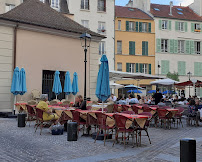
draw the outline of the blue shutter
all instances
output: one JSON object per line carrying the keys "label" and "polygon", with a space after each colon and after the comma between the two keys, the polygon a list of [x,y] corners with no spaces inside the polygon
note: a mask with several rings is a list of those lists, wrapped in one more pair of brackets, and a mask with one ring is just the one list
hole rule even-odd
{"label": "blue shutter", "polygon": [[129,21],[126,21],[126,31],[129,31]]}

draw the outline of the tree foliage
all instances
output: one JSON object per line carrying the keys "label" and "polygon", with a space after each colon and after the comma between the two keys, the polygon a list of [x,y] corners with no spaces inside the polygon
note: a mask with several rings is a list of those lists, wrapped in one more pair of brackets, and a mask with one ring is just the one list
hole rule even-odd
{"label": "tree foliage", "polygon": [[179,74],[176,72],[173,73],[169,72],[168,71],[167,78],[173,79],[171,80],[179,81]]}

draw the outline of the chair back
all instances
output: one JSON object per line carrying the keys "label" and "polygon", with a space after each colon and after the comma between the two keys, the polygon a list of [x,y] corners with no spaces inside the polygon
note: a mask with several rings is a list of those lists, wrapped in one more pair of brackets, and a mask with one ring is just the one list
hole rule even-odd
{"label": "chair back", "polygon": [[69,106],[70,105],[70,101],[66,100],[62,100],[61,103],[62,101],[62,106],[67,106],[68,105]]}
{"label": "chair back", "polygon": [[147,128],[150,124],[151,119],[152,121],[152,114],[149,112],[143,112],[138,115],[143,115],[148,116],[148,118],[146,122],[145,121],[145,125]]}
{"label": "chair back", "polygon": [[159,108],[159,106],[157,105],[152,105],[149,107]]}
{"label": "chair back", "polygon": [[87,111],[88,110],[91,110],[93,108],[90,106],[86,106]]}
{"label": "chair back", "polygon": [[43,113],[44,111],[38,108],[36,108],[36,116],[38,120],[43,120]]}
{"label": "chair back", "polygon": [[74,122],[80,123],[80,112],[79,111],[71,110],[72,115],[73,119],[73,123]]}
{"label": "chair back", "polygon": [[118,105],[116,104],[114,104],[113,111],[114,113],[118,112]]}
{"label": "chair back", "polygon": [[133,111],[124,111],[121,113],[130,114],[135,114],[135,112]]}
{"label": "chair back", "polygon": [[161,118],[166,117],[168,111],[165,109],[157,109],[158,118],[159,117]]}
{"label": "chair back", "polygon": [[93,125],[97,125],[97,119],[96,119],[92,116],[89,114],[87,114],[87,125],[90,125],[88,126]]}
{"label": "chair back", "polygon": [[172,107],[168,106],[161,106],[163,107],[159,107],[159,109],[170,109]]}
{"label": "chair back", "polygon": [[106,122],[107,116],[103,113],[99,112],[101,113],[98,112],[96,113],[95,113],[97,118],[97,122],[98,126],[102,129],[102,128],[106,128]]}
{"label": "chair back", "polygon": [[37,101],[33,100],[29,100],[31,101],[28,101],[28,105],[37,105]]}
{"label": "chair back", "polygon": [[143,104],[142,107],[149,107],[149,105],[147,104]]}
{"label": "chair back", "polygon": [[36,115],[35,111],[33,107],[29,105],[26,105],[28,114],[30,116],[35,116]]}
{"label": "chair back", "polygon": [[136,113],[134,114],[138,114],[139,107],[135,106],[137,105],[132,105],[132,110]]}
{"label": "chair back", "polygon": [[[106,112],[107,112],[107,108],[104,108],[103,111]],[[98,111],[102,111],[102,108],[98,109],[100,110],[96,110]]]}
{"label": "chair back", "polygon": [[51,102],[50,100],[50,105],[56,106],[57,105],[58,107],[58,102],[56,100],[52,100]]}
{"label": "chair back", "polygon": [[115,120],[116,127],[119,129],[126,129],[125,124],[126,126],[126,120],[127,122],[128,118],[122,115],[118,114],[114,114],[113,116]]}
{"label": "chair back", "polygon": [[182,115],[185,110],[183,107],[177,107],[174,109],[178,109],[178,113],[177,111],[176,115]]}
{"label": "chair back", "polygon": [[128,111],[129,107],[130,106],[124,105],[122,105],[122,111]]}
{"label": "chair back", "polygon": [[147,106],[143,106],[143,112],[151,112],[151,108]]}

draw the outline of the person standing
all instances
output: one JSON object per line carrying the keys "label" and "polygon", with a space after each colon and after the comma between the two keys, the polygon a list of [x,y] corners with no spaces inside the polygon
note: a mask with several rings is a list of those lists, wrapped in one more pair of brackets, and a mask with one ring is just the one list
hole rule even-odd
{"label": "person standing", "polygon": [[156,92],[153,97],[155,101],[155,105],[159,105],[158,104],[161,100],[163,97],[162,93],[160,93],[158,88],[157,87]]}

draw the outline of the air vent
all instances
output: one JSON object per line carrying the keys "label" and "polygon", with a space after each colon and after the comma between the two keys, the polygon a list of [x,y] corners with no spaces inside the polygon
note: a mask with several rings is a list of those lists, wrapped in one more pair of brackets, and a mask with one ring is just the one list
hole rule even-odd
{"label": "air vent", "polygon": [[180,8],[177,8],[178,11],[184,11]]}
{"label": "air vent", "polygon": [[177,12],[178,14],[183,15],[183,13],[181,12]]}

